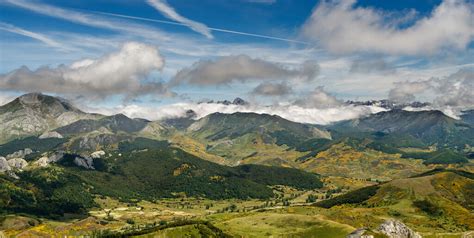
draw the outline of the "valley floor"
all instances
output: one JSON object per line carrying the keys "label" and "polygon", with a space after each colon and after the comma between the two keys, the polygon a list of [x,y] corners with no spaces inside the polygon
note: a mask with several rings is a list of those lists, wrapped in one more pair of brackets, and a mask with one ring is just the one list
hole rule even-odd
{"label": "valley floor", "polygon": [[[2,220],[3,237],[31,237],[72,236],[113,237],[119,234],[140,237],[296,237],[326,237],[330,238],[345,237],[356,229],[363,227],[374,229],[386,219],[399,219],[425,237],[469,237],[469,232],[459,230],[455,224],[449,224],[449,220],[435,221],[442,218],[433,218],[414,211],[406,200],[396,204],[372,208],[347,205],[338,206],[328,209],[317,207],[307,200],[310,194],[318,199],[323,198],[329,190],[326,188],[309,191],[300,191],[284,187],[276,187],[275,192],[282,194],[268,201],[258,200],[215,200],[188,198],[163,199],[152,202],[147,201],[123,202],[105,197],[95,199],[100,207],[90,211],[88,215],[81,217],[65,217],[60,221],[16,215],[7,215]],[[338,196],[337,192],[329,197]]]}

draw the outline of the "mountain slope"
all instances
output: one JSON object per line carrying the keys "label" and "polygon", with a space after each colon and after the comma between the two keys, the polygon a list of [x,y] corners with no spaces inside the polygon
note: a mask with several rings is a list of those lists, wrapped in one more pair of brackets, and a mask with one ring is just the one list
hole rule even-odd
{"label": "mountain slope", "polygon": [[87,133],[104,129],[112,133],[123,132],[128,133],[132,133],[137,132],[141,130],[146,127],[148,121],[143,119],[132,119],[122,114],[118,114],[109,116],[96,120],[86,119],[88,120],[80,120],[55,130],[56,131],[63,135],[75,135],[83,133]]}
{"label": "mountain slope", "polygon": [[234,165],[244,163],[246,159],[257,161],[259,164],[292,166],[288,162],[295,159],[299,156],[288,150],[309,139],[316,138],[331,138],[328,132],[313,125],[303,124],[290,121],[274,115],[250,113],[235,113],[231,114],[215,113],[207,116],[196,121],[185,130],[185,134],[190,137],[203,144],[206,148],[206,152],[223,157],[230,164]]}
{"label": "mountain slope", "polygon": [[45,132],[71,123],[83,119],[96,119],[102,117],[99,115],[86,113],[76,108],[65,100],[58,98],[37,93],[30,93],[19,97],[12,101],[0,107],[0,121],[2,122],[0,125],[0,143],[3,143],[13,139],[34,135],[39,135]]}
{"label": "mountain slope", "polygon": [[470,125],[461,121],[456,120],[445,115],[439,111],[414,111],[392,110],[390,111],[382,112],[363,118],[341,122],[330,126],[331,129],[341,134],[369,132],[375,132],[404,137],[409,136],[427,145],[437,144],[438,146],[455,147],[464,148],[465,145],[474,145],[474,128]]}
{"label": "mountain slope", "polygon": [[467,111],[463,111],[461,117],[460,115],[461,120],[465,122],[470,124],[474,124],[474,110],[465,110]]}

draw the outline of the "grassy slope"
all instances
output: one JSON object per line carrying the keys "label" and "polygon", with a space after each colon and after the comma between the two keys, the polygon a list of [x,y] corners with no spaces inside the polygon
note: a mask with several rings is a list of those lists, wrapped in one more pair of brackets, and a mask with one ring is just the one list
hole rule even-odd
{"label": "grassy slope", "polygon": [[[474,228],[474,217],[471,212],[474,204],[473,196],[474,186],[474,180],[471,179],[469,173],[459,173],[448,171],[439,171],[412,178],[394,180],[380,185],[375,194],[370,189],[364,188],[349,193],[320,203],[323,205],[332,204],[332,205],[341,204],[340,206],[336,206],[329,209],[331,218],[341,222],[345,222],[359,226],[373,226],[375,221],[365,220],[364,216],[375,217],[373,216],[390,217],[394,217],[401,220],[405,223],[421,232],[430,232],[434,231],[445,232],[460,232]],[[427,209],[418,205],[419,202],[429,204],[433,209]],[[356,201],[355,205],[342,205],[351,201]],[[347,215],[353,217],[353,222],[347,219]],[[351,200],[346,198],[348,197],[354,198]]]}

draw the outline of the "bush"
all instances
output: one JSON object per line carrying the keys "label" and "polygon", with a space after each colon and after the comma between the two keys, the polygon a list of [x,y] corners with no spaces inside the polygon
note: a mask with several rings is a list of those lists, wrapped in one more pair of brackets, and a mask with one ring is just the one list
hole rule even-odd
{"label": "bush", "polygon": [[337,205],[348,204],[358,204],[363,202],[367,200],[371,197],[375,195],[379,188],[378,184],[372,186],[366,187],[356,190],[350,192],[330,199],[318,202],[314,205],[325,208],[330,208]]}
{"label": "bush", "polygon": [[427,200],[417,200],[413,202],[413,205],[421,210],[426,213],[432,216],[437,216],[442,215],[443,212],[442,211],[438,206]]}

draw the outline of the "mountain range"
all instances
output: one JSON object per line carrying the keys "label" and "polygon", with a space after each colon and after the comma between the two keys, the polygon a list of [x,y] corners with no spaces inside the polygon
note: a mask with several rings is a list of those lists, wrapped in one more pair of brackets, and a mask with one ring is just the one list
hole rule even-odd
{"label": "mountain range", "polygon": [[[101,206],[97,199],[110,199],[131,204],[140,200],[153,202],[164,199],[209,199],[213,201],[257,200],[270,201],[288,206],[290,200],[300,201],[299,196],[306,194],[305,206],[312,205],[329,220],[364,228],[364,234],[379,234],[375,224],[405,226],[380,220],[381,216],[395,217],[419,228],[419,221],[443,231],[461,231],[474,228],[472,217],[473,165],[474,128],[471,111],[464,112],[458,120],[447,116],[439,111],[408,111],[394,109],[351,120],[341,121],[325,126],[294,122],[275,115],[238,112],[230,114],[214,113],[200,118],[190,109],[185,117],[151,121],[119,114],[108,116],[83,112],[64,99],[37,93],[24,95],[0,107],[0,209],[8,213],[20,213],[56,219],[68,213],[84,214]],[[363,212],[371,214],[368,222]],[[242,99],[233,104],[243,104]]]}

